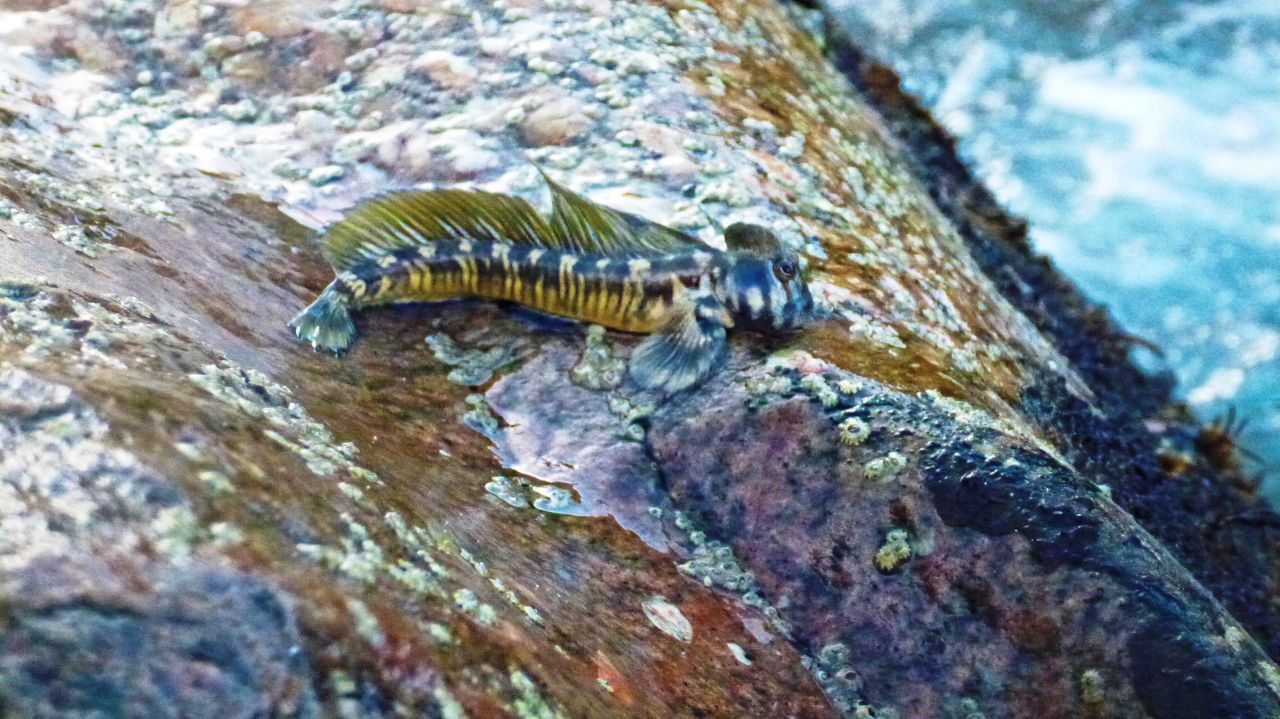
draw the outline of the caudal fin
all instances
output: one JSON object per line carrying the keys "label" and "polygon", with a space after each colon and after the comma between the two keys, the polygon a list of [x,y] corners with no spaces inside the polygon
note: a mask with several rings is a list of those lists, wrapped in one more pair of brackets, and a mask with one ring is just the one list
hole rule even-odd
{"label": "caudal fin", "polygon": [[329,284],[314,302],[290,321],[289,326],[293,328],[298,337],[310,343],[314,349],[328,351],[338,354],[348,349],[354,340],[355,332],[346,294],[334,282]]}

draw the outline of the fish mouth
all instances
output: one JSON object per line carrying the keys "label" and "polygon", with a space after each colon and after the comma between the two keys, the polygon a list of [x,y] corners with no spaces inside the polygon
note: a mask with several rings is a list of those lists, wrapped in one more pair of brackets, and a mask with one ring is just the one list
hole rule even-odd
{"label": "fish mouth", "polygon": [[806,312],[803,307],[790,305],[784,311],[780,322],[772,326],[773,332],[788,333],[795,333],[802,329],[807,323],[810,318],[810,313]]}
{"label": "fish mouth", "polygon": [[797,297],[788,302],[784,309],[783,316],[783,326],[778,329],[786,330],[796,330],[816,318],[814,310],[815,304],[811,294],[806,286],[802,286]]}

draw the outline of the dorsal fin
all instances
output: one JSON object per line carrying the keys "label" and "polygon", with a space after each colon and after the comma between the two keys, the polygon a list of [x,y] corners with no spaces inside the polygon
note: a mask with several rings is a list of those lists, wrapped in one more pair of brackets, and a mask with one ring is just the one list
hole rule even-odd
{"label": "dorsal fin", "polygon": [[552,193],[552,214],[550,225],[558,245],[577,252],[625,256],[639,256],[710,248],[694,237],[635,215],[618,211],[597,204],[567,189],[542,173]]}
{"label": "dorsal fin", "polygon": [[740,222],[731,224],[722,231],[728,249],[732,251],[745,251],[764,256],[772,256],[781,252],[782,246],[776,235],[768,229],[758,225]]}
{"label": "dorsal fin", "polygon": [[443,190],[394,192],[376,197],[361,204],[326,230],[324,254],[337,271],[348,269],[359,261],[376,258],[396,249],[419,246],[450,239],[488,240],[562,248],[559,237],[537,211],[521,198],[489,192],[443,189]]}

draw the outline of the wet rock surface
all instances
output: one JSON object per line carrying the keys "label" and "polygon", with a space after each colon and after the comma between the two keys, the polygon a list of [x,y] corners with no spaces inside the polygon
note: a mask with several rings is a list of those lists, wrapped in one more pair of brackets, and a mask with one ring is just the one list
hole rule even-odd
{"label": "wet rock surface", "polygon": [[[1090,672],[1108,679],[1104,716],[1192,716],[1226,706],[1228,714],[1252,715],[1271,702],[1266,656],[1256,647],[1229,660],[1220,649],[1245,636],[1237,625],[1217,625],[1218,605],[1132,518],[1115,508],[1100,490],[1044,454],[1021,446],[989,428],[967,426],[927,403],[869,384],[827,407],[796,378],[790,397],[752,408],[749,394],[727,385],[712,400],[718,410],[693,417],[672,406],[655,418],[654,450],[673,498],[708,534],[722,538],[754,572],[764,594],[786,604],[785,614],[809,653],[841,656],[847,691],[878,698],[908,716],[947,716],[967,700],[989,715],[1070,717],[1095,715],[1102,709],[1080,690],[1080,678]],[[841,446],[833,418],[859,417],[872,428],[865,446]],[[893,473],[871,472],[889,445],[909,459]],[[908,547],[889,568],[881,562],[895,541]],[[1218,626],[1210,636],[1192,627]],[[836,372],[821,381],[840,382]]]}
{"label": "wet rock surface", "polygon": [[78,557],[69,561],[36,562],[5,578],[6,628],[0,638],[7,711],[21,717],[72,716],[250,716],[314,717],[320,715],[299,633],[286,600],[259,578],[217,567],[191,566],[151,576],[135,567],[114,567],[105,562]]}
{"label": "wet rock surface", "polygon": [[[830,67],[791,10],[768,4],[480,3],[213,4],[76,0],[68,3],[0,3],[0,568],[0,689],[30,716],[340,716],[344,717],[1125,716],[1275,715],[1280,673],[1259,647],[1269,624],[1242,626],[1218,603],[1234,578],[1265,576],[1275,558],[1254,548],[1201,583],[1181,564],[1189,555],[1148,522],[1121,466],[1091,463],[1105,433],[1156,419],[1175,432],[1192,431],[1158,395],[1116,420],[1114,389],[1005,287],[903,157],[880,116]],[[728,366],[703,388],[671,399],[640,394],[617,376],[636,339],[472,301],[371,311],[357,318],[361,341],[343,358],[314,354],[291,337],[285,322],[330,279],[312,232],[360,196],[412,182],[460,182],[546,201],[531,161],[593,198],[719,241],[709,220],[765,222],[805,255],[827,319],[789,338],[734,334]],[[1135,457],[1153,464],[1160,437],[1128,434]],[[1236,509],[1254,507],[1218,473],[1199,467],[1196,482],[1221,481]]]}
{"label": "wet rock surface", "polygon": [[[1144,344],[1113,322],[1105,308],[1093,303],[1059,273],[1049,261],[1031,251],[1026,221],[1006,213],[957,158],[954,140],[900,87],[893,71],[863,54],[840,32],[832,32],[831,55],[859,89],[873,101],[899,139],[912,150],[906,156],[926,182],[930,196],[952,220],[1003,296],[1028,316],[1055,344],[1087,380],[1097,400],[1091,405],[1071,397],[1054,378],[1029,385],[1020,403],[1023,411],[1062,447],[1077,470],[1093,481],[1109,487],[1116,502],[1163,542],[1264,644],[1272,658],[1280,656],[1280,618],[1271,599],[1280,591],[1280,567],[1273,549],[1280,536],[1274,513],[1257,503],[1258,478],[1252,475],[1218,422],[1198,426],[1185,407],[1173,401],[1170,375],[1146,375],[1127,359],[1134,347]],[[1226,448],[1223,457],[1212,453],[1215,445]]]}

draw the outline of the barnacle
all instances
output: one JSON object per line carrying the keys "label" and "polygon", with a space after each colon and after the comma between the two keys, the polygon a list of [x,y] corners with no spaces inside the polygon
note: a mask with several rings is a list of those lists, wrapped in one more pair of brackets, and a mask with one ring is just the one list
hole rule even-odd
{"label": "barnacle", "polygon": [[897,570],[912,557],[913,551],[908,541],[908,531],[901,529],[892,529],[886,534],[885,541],[876,552],[873,562],[878,570],[884,573],[889,573]]}

